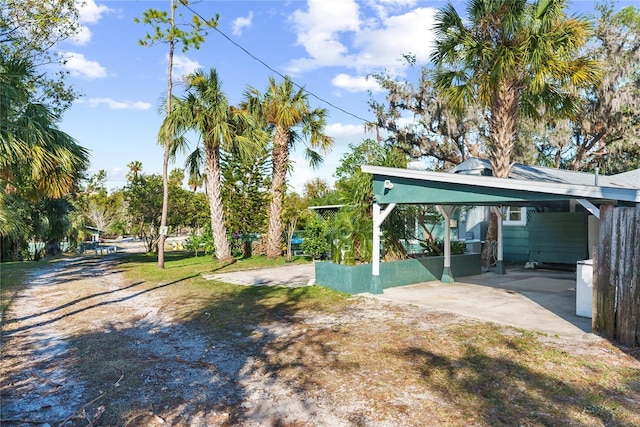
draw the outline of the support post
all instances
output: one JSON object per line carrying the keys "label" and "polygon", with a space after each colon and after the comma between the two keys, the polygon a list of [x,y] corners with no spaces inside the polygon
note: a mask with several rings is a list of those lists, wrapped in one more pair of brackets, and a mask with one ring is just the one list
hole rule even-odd
{"label": "support post", "polygon": [[503,213],[504,207],[492,206],[492,210],[496,213],[497,219],[497,259],[496,266],[494,272],[496,274],[506,274],[506,272],[503,261]]}
{"label": "support post", "polygon": [[370,293],[375,294],[383,294],[383,289],[382,284],[379,276],[380,272],[380,227],[391,211],[395,208],[396,204],[391,202],[382,212],[379,203],[373,202],[373,231],[372,276],[370,287]]}
{"label": "support post", "polygon": [[451,270],[451,259],[450,224],[451,217],[454,210],[453,206],[436,205],[436,207],[443,216],[445,220],[444,235],[444,266],[442,276],[440,281],[443,283],[454,283],[454,279]]}

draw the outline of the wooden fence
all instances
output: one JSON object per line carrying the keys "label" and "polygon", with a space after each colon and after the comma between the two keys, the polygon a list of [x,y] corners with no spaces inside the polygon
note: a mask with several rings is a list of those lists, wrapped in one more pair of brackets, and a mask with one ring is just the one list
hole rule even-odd
{"label": "wooden fence", "polygon": [[633,207],[615,207],[607,204],[600,207],[600,236],[598,250],[594,255],[593,300],[593,313],[592,326],[593,332],[627,347],[640,347],[640,203]]}

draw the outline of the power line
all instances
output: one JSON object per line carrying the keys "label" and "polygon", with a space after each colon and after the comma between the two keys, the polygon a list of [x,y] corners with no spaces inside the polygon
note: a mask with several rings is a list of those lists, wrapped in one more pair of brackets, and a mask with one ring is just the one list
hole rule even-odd
{"label": "power line", "polygon": [[[264,61],[253,54],[216,27],[211,27],[232,44],[241,50],[250,57],[261,64],[268,69],[284,79],[287,78],[297,87],[320,101],[342,112],[368,124],[376,124],[368,120],[363,118],[340,107],[315,94],[297,83],[290,78],[284,75],[272,67]],[[181,3],[201,19],[206,22],[206,20],[197,12],[192,9],[188,4]]]}

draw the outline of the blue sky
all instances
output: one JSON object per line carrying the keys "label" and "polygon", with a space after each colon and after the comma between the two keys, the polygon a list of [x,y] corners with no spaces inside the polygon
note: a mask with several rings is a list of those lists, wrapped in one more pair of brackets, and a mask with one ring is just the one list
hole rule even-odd
{"label": "blue sky", "polygon": [[[325,108],[329,111],[327,132],[335,141],[333,149],[318,170],[310,169],[301,154],[302,148],[293,153],[294,169],[288,183],[299,192],[306,181],[318,176],[333,184],[333,173],[349,144],[375,135],[364,133],[363,120],[375,119],[367,106],[370,90],[376,96],[385,96],[366,75],[386,70],[403,77],[410,71],[402,66],[402,54],[415,54],[419,64],[426,64],[431,51],[433,36],[430,30],[437,10],[445,5],[446,1],[388,0],[351,0],[235,1],[191,1],[191,7],[206,19],[219,14],[219,30],[236,43],[283,75],[287,75],[310,92],[309,98],[312,106]],[[87,0],[81,15],[82,30],[78,37],[56,47],[67,56],[70,81],[83,96],[65,114],[59,127],[91,151],[90,174],[102,169],[108,173],[107,189],[124,186],[127,164],[136,160],[141,162],[146,173],[162,173],[162,149],[155,140],[163,115],[168,50],[165,44],[142,48],[138,42],[150,28],[133,22],[148,9],[168,10],[170,0],[109,1]],[[223,83],[223,89],[233,104],[239,103],[248,84],[264,92],[270,75],[281,81],[280,77],[215,31],[210,31],[200,49],[184,53],[178,48],[175,55],[174,81],[198,68],[207,70],[215,68]],[[572,11],[586,14],[593,10],[594,0],[581,0],[572,2]],[[454,6],[462,13],[466,2],[453,1]],[[617,7],[640,4],[636,1],[617,2]],[[169,168],[183,167],[183,158],[179,158]],[[191,13],[182,7],[178,9],[190,20]]]}

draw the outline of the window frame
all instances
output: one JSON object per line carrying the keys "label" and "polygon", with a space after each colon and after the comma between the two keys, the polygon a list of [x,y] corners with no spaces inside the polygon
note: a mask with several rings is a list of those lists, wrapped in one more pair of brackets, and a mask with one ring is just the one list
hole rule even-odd
{"label": "window frame", "polygon": [[[527,208],[525,207],[510,206],[506,206],[506,210],[503,219],[503,226],[525,226],[527,223]],[[510,220],[510,215],[514,209],[518,209],[520,212],[520,220]]]}

